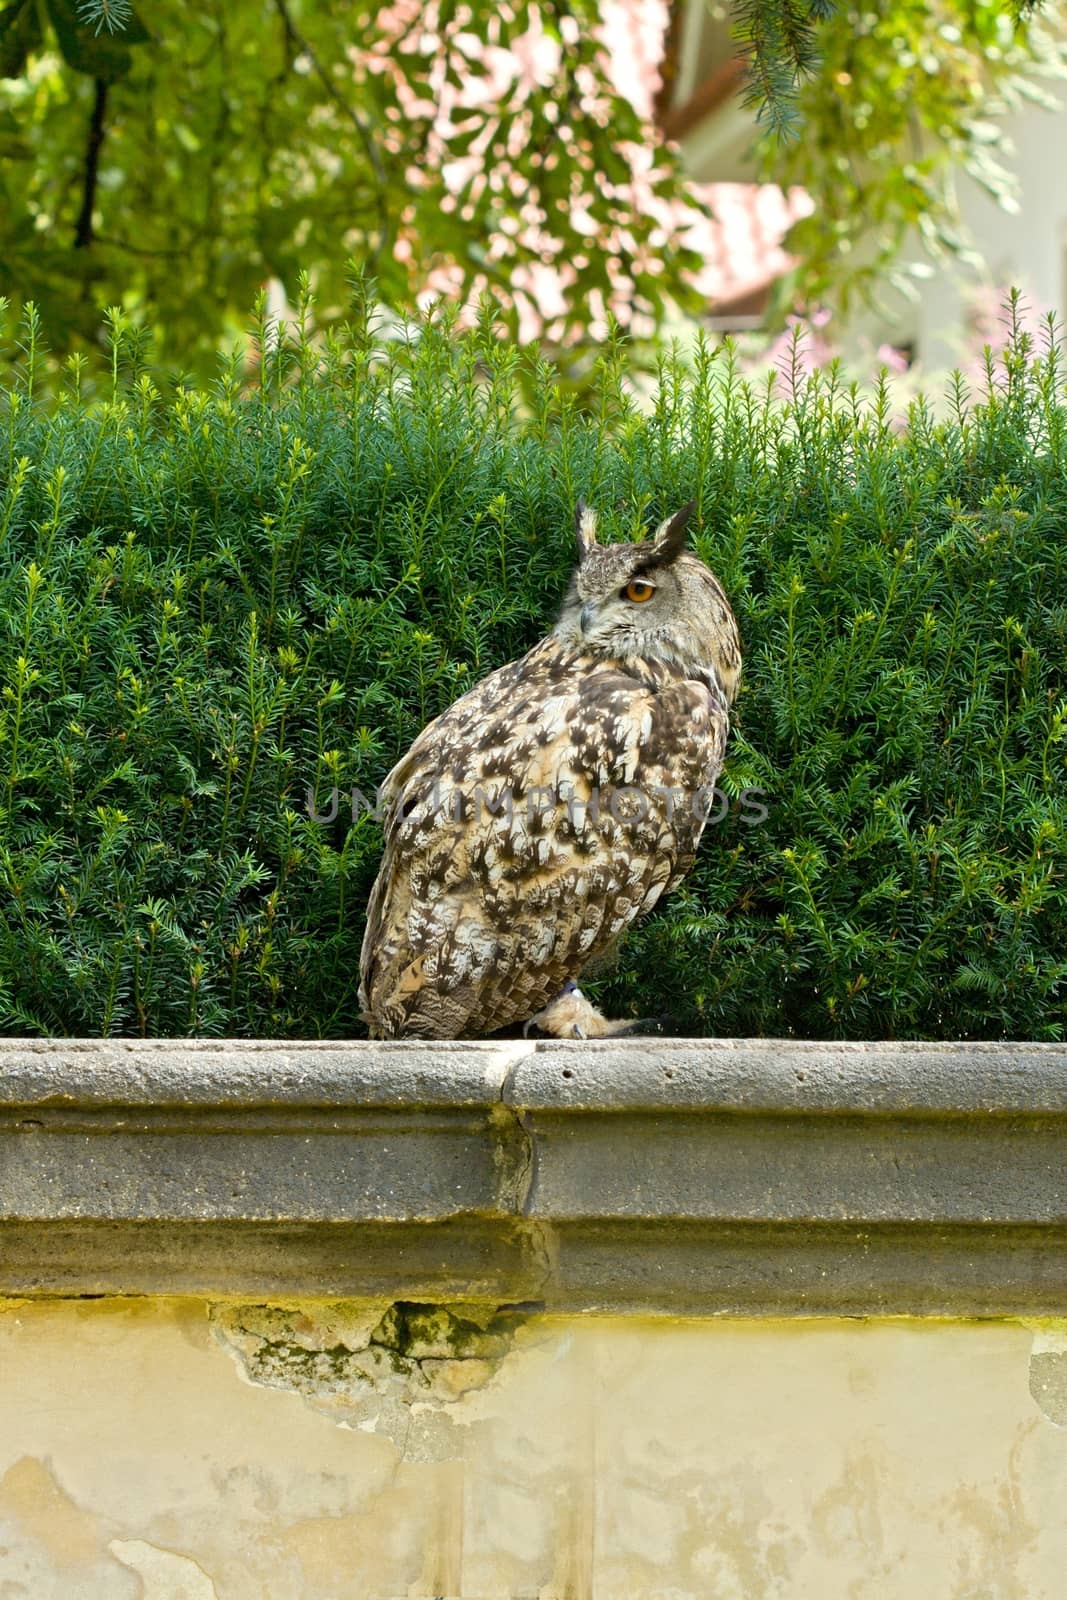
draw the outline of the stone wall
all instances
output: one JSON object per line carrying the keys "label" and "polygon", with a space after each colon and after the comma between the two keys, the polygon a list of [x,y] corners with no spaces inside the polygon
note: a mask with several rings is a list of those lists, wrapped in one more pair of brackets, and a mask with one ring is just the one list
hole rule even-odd
{"label": "stone wall", "polygon": [[1067,1556],[1067,1051],[1051,1046],[802,1046],[755,1041],[531,1046],[0,1045],[0,1600],[858,1600],[1061,1600]]}

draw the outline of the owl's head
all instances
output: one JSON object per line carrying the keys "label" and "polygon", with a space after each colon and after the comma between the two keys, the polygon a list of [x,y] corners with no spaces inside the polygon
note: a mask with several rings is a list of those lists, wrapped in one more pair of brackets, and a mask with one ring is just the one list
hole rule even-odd
{"label": "owl's head", "polygon": [[628,661],[655,659],[670,661],[697,677],[714,668],[729,702],[735,697],[740,672],[740,648],[736,621],[719,583],[705,563],[685,548],[686,528],[696,503],[692,501],[660,524],[652,538],[636,543],[601,545],[596,540],[596,514],[579,501],[575,517],[579,556],[554,634],[570,647],[611,660]]}

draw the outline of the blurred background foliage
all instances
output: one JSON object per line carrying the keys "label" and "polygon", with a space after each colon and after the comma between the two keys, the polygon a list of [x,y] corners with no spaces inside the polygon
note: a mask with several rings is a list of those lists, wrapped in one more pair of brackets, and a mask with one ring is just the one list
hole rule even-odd
{"label": "blurred background foliage", "polygon": [[[0,7],[0,293],[39,305],[57,351],[91,346],[109,305],[159,332],[154,359],[170,371],[209,376],[260,285],[274,279],[293,294],[301,265],[311,270],[321,327],[332,327],[344,314],[343,262],[352,255],[376,276],[384,302],[401,314],[435,291],[460,302],[490,288],[513,337],[531,326],[552,351],[595,349],[610,313],[633,334],[652,334],[668,313],[700,311],[691,225],[707,204],[681,172],[676,150],[616,86],[605,41],[606,6],[591,0],[403,0],[367,10],[343,0],[164,0],[136,11],[127,0],[4,0]],[[816,206],[789,239],[798,263],[780,287],[778,310],[848,300],[876,289],[914,227],[932,247],[963,252],[952,184],[961,169],[1004,197],[994,118],[1000,105],[1037,92],[1032,73],[1062,70],[1054,3],[1047,23],[1004,0],[882,0],[831,7],[826,0],[736,0],[736,34],[750,61],[749,92],[770,127],[761,158],[766,177],[807,186]],[[667,78],[679,0],[666,10]]]}
{"label": "blurred background foliage", "polygon": [[[901,425],[885,382],[865,398],[830,368],[807,375],[796,352],[786,385],[743,381],[728,349],[664,357],[648,404],[636,405],[622,342],[608,339],[581,407],[543,357],[507,342],[491,304],[466,334],[442,314],[384,340],[366,283],[354,278],[344,330],[324,341],[279,339],[260,316],[252,387],[238,357],[207,387],[159,383],[142,335],[114,315],[98,372],[75,355],[53,400],[41,388],[48,362],[35,313],[9,328],[12,379],[0,389],[0,1028],[11,1033],[343,1037],[358,1034],[357,972],[365,899],[380,859],[380,826],[348,797],[372,792],[423,724],[490,669],[532,644],[551,624],[573,557],[572,514],[579,495],[599,507],[607,536],[629,537],[695,496],[695,546],[720,575],[739,615],[746,665],[724,779],[732,808],[707,834],[695,873],[630,939],[600,995],[617,1014],[670,1014],[680,1032],[818,1037],[1062,1038],[1067,1011],[1067,407],[1052,328],[1036,345],[1009,306],[1009,340],[973,394],[957,379],[940,421],[916,398]],[[740,791],[765,790],[768,820],[752,827]]]}
{"label": "blurred background foliage", "polygon": [[[818,32],[818,64],[800,76],[785,103],[796,139],[764,140],[763,169],[782,183],[802,182],[815,202],[812,214],[795,225],[788,241],[800,260],[796,272],[778,287],[783,309],[794,295],[810,305],[835,303],[844,312],[888,286],[909,290],[956,260],[978,264],[958,215],[957,190],[962,178],[970,178],[1009,215],[1016,207],[1015,178],[1006,164],[1001,119],[1028,103],[1052,109],[1058,102],[1052,94],[1067,65],[1063,12],[1054,4],[1042,10],[995,0],[896,0],[837,8]],[[912,236],[922,243],[926,254],[901,266],[901,251]]]}
{"label": "blurred background foliage", "polygon": [[329,326],[344,308],[344,263],[353,254],[376,275],[385,302],[409,310],[419,291],[436,286],[461,298],[477,285],[491,284],[514,331],[520,306],[537,294],[533,268],[565,262],[570,280],[557,338],[579,340],[615,290],[655,322],[668,292],[686,301],[683,217],[668,205],[691,197],[674,158],[609,82],[595,3],[406,3],[363,9],[344,0],[256,0],[233,7],[222,0],[162,0],[141,16],[76,19],[73,0],[10,0],[0,15],[0,46],[8,79],[0,88],[0,293],[35,300],[57,346],[94,338],[103,308],[114,304],[161,330],[155,359],[171,367],[210,372],[220,339],[236,332],[258,287],[273,276],[294,292],[299,268],[312,263],[321,325]]}

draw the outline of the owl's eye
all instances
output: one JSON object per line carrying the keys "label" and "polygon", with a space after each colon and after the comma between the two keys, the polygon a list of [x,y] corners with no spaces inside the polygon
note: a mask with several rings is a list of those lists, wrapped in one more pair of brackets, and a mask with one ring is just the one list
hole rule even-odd
{"label": "owl's eye", "polygon": [[632,602],[640,604],[649,601],[655,592],[655,585],[640,578],[630,579],[622,592],[622,597]]}

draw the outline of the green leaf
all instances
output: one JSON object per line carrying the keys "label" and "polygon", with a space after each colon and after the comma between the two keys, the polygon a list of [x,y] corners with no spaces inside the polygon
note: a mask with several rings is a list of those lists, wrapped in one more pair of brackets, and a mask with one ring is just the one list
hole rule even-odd
{"label": "green leaf", "polygon": [[0,78],[15,78],[22,74],[28,56],[40,46],[42,35],[40,18],[35,0],[16,0],[0,13]]}
{"label": "green leaf", "polygon": [[6,108],[0,108],[0,156],[10,160],[22,160],[33,159],[34,153],[33,146],[24,135],[24,131],[13,113]]}

